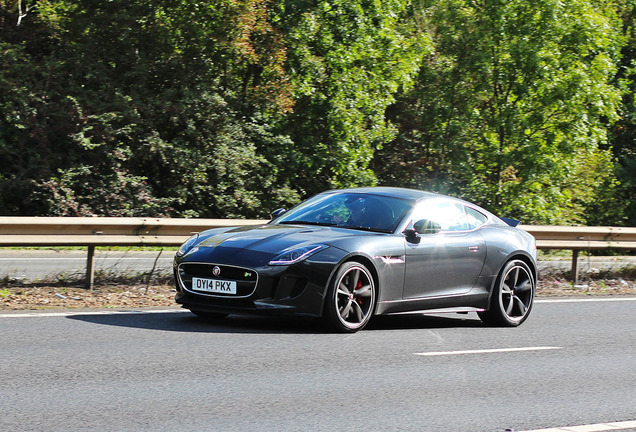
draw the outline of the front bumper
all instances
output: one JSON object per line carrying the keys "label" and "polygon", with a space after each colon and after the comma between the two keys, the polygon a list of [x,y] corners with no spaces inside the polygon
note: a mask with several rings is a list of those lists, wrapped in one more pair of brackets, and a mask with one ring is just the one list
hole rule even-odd
{"label": "front bumper", "polygon": [[[174,274],[177,291],[175,301],[188,309],[206,312],[250,314],[297,315],[316,317],[321,316],[328,282],[335,265],[333,264],[312,262],[308,261],[290,266],[267,266],[258,268],[242,267],[222,263],[180,262],[175,261]],[[214,279],[214,267],[220,268],[224,277],[237,282],[237,293],[233,295],[215,294],[198,291],[192,287],[192,276]],[[236,269],[232,273],[227,269]]]}

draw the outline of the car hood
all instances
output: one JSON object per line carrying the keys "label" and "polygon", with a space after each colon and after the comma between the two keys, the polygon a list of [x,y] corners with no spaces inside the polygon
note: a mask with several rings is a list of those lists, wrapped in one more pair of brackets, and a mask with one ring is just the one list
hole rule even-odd
{"label": "car hood", "polygon": [[244,258],[249,258],[267,261],[284,251],[299,247],[317,244],[321,244],[338,247],[339,243],[352,237],[379,235],[375,233],[331,227],[290,225],[263,225],[204,231],[201,235],[202,240],[190,251],[183,258],[189,261],[195,260],[225,262],[240,260]]}

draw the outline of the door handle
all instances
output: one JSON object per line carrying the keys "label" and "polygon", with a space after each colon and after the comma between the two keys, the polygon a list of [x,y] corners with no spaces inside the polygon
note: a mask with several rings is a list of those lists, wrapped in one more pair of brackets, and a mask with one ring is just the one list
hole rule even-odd
{"label": "door handle", "polygon": [[471,252],[478,252],[479,250],[479,246],[469,246],[468,249]]}

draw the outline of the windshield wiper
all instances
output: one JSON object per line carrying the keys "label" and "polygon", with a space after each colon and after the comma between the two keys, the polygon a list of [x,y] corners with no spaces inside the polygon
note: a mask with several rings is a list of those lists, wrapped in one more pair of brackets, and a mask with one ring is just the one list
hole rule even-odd
{"label": "windshield wiper", "polygon": [[390,230],[378,228],[367,227],[355,225],[338,225],[339,228],[353,229],[358,230],[383,233],[387,233],[389,234],[393,232]]}
{"label": "windshield wiper", "polygon": [[372,232],[387,233],[389,234],[393,232],[390,230],[378,228],[367,227],[355,225],[343,225],[330,222],[301,221],[282,221],[278,223],[280,224],[303,225],[309,225],[334,227]]}
{"label": "windshield wiper", "polygon": [[282,221],[278,223],[281,224],[291,224],[306,225],[327,226],[336,226],[336,224],[334,223],[328,222],[324,222],[304,221]]}

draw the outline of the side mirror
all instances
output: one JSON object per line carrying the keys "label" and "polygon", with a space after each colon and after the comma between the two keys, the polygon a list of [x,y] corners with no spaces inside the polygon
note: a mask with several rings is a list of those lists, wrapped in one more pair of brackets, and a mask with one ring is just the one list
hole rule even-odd
{"label": "side mirror", "polygon": [[275,219],[283,215],[287,210],[283,208],[279,208],[271,213],[271,218],[274,219]]}
{"label": "side mirror", "polygon": [[426,235],[427,234],[438,234],[441,230],[441,225],[433,221],[425,219],[421,219],[423,220],[419,220],[413,224],[413,230],[418,234]]}
{"label": "side mirror", "polygon": [[418,244],[419,244],[421,239],[419,237],[417,232],[413,229],[406,229],[403,233],[405,236],[407,241],[411,243]]}

